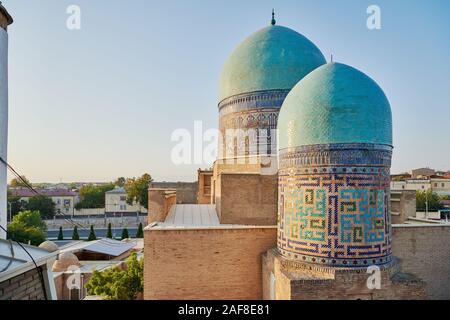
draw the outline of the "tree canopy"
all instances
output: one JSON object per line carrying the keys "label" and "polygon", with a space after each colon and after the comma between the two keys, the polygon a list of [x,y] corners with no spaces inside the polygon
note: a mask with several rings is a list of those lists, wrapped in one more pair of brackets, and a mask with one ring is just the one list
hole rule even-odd
{"label": "tree canopy", "polygon": [[[27,184],[21,181],[21,179],[15,178],[13,178],[10,182],[10,186],[13,187],[27,187],[27,185]],[[25,176],[21,175],[20,177],[26,182],[30,185],[31,185],[31,183]]]}
{"label": "tree canopy", "polygon": [[92,277],[85,286],[89,295],[98,295],[110,300],[134,300],[137,298],[138,294],[143,292],[143,277],[144,263],[142,258],[138,261],[136,253],[133,253],[127,260],[127,264],[126,271],[116,267],[102,271],[104,272],[94,271]]}
{"label": "tree canopy", "polygon": [[428,200],[428,211],[438,211],[444,208],[440,201],[441,201],[441,199],[438,194],[432,192],[432,190],[427,190],[429,191],[417,191],[416,198],[417,211],[426,211],[426,203]]}
{"label": "tree canopy", "polygon": [[25,208],[30,211],[39,211],[43,219],[52,219],[54,216],[56,211],[55,210],[55,204],[51,198],[42,195],[38,195],[34,197],[31,197],[29,200],[27,204],[26,202]]}
{"label": "tree canopy", "polygon": [[7,195],[7,200],[10,205],[10,207],[8,207],[8,210],[11,209],[11,214],[13,217],[19,213],[19,212],[27,210],[26,209],[26,202],[22,200],[20,196],[16,196],[12,195],[11,191],[9,189]]}
{"label": "tree canopy", "polygon": [[147,173],[138,178],[130,178],[126,180],[125,188],[127,195],[127,203],[131,205],[137,203],[143,207],[148,208],[148,190],[150,185],[153,180],[151,176]]}
{"label": "tree canopy", "polygon": [[37,246],[45,241],[47,229],[46,224],[42,220],[40,213],[36,211],[24,211],[19,213],[14,217],[12,221],[8,227],[8,238],[23,243],[29,243],[29,242],[33,245]]}
{"label": "tree canopy", "polygon": [[115,187],[113,183],[109,183],[107,184],[98,186],[92,185],[87,185],[80,188],[80,198],[81,198],[80,202],[76,204],[76,209],[99,208],[105,208],[105,193],[111,190]]}

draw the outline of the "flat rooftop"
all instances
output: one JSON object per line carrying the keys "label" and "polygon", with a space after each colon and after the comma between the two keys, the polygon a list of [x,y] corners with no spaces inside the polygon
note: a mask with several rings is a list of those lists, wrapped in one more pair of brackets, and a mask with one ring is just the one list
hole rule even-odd
{"label": "flat rooftop", "polygon": [[214,205],[174,205],[171,209],[165,221],[166,224],[176,225],[183,226],[192,226],[196,227],[203,226],[219,226],[220,224]]}
{"label": "flat rooftop", "polygon": [[274,228],[277,226],[255,226],[239,225],[221,224],[214,205],[185,204],[187,205],[174,205],[171,209],[164,222],[157,222],[150,225],[145,229],[158,230],[165,230],[208,229],[232,229],[230,228],[238,229],[261,228]]}

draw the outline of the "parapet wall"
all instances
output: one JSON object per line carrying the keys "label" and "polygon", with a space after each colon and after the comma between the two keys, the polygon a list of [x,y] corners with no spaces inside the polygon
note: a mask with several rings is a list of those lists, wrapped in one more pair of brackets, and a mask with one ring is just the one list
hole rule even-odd
{"label": "parapet wall", "polygon": [[177,205],[177,190],[167,189],[150,188],[148,196],[148,224],[155,222],[164,222],[173,205]]}
{"label": "parapet wall", "polygon": [[394,225],[393,230],[393,254],[400,259],[403,271],[416,275],[427,283],[427,298],[432,300],[439,299],[450,300],[450,225]]}
{"label": "parapet wall", "polygon": [[231,228],[170,230],[146,228],[145,233],[145,249],[144,288],[144,299],[149,300],[185,300],[193,299],[254,300],[262,299],[262,269],[261,260],[263,253],[276,246],[276,227],[243,227],[241,228]]}

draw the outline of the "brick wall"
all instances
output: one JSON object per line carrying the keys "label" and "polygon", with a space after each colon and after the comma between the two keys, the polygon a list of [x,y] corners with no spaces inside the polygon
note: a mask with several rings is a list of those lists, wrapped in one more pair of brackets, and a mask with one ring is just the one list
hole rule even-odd
{"label": "brick wall", "polygon": [[156,189],[150,188],[148,192],[148,223],[150,224],[154,222],[164,222],[173,205],[177,204],[177,191],[168,189]]}
{"label": "brick wall", "polygon": [[178,230],[157,230],[151,229],[145,231],[144,299],[148,300],[185,299],[262,299],[262,272],[261,257],[267,250],[276,246],[276,228],[260,227],[262,228],[228,229]]}
{"label": "brick wall", "polygon": [[176,190],[177,194],[177,204],[197,204],[198,182],[154,182],[151,184],[151,188],[172,189]]}
{"label": "brick wall", "polygon": [[278,189],[278,175],[244,174],[221,174],[219,179],[220,183],[220,204],[217,209],[221,224],[265,225],[277,225]]}
{"label": "brick wall", "polygon": [[45,298],[44,290],[39,273],[35,268],[27,272],[0,283],[0,300],[44,300]]}
{"label": "brick wall", "polygon": [[450,226],[434,225],[428,226],[394,226],[393,231],[393,252],[401,261],[403,271],[415,274],[427,282],[427,293],[429,299],[450,299],[450,247],[449,243],[450,237]]}

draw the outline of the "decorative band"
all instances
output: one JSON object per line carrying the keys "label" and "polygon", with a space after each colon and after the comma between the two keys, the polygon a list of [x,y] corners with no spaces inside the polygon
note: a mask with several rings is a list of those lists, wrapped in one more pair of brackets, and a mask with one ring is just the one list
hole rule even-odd
{"label": "decorative band", "polygon": [[367,166],[378,166],[391,167],[392,147],[385,145],[367,144],[363,143],[361,144],[331,144],[304,146],[297,148],[285,149],[280,151],[279,158],[279,165],[280,169],[321,166],[337,166],[341,165],[350,166],[356,166],[360,165]]}
{"label": "decorative band", "polygon": [[284,249],[278,248],[279,251],[282,256],[294,262],[294,261],[311,263],[319,265],[323,265],[337,267],[356,268],[367,267],[373,265],[384,265],[391,262],[393,260],[393,256],[391,254],[386,256],[370,258],[338,258],[330,258],[316,257],[298,253],[288,251]]}
{"label": "decorative band", "polygon": [[280,109],[286,97],[290,90],[268,90],[266,91],[261,91],[249,93],[238,95],[228,98],[224,100],[219,103],[219,111],[221,116],[231,113],[255,109],[270,108],[275,108]]}

